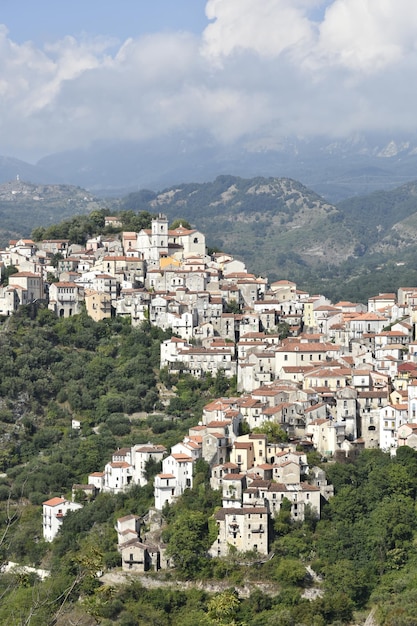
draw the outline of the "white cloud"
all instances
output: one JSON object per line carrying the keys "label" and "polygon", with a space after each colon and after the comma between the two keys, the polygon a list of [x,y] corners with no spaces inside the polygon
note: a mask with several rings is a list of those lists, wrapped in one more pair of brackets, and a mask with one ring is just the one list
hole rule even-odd
{"label": "white cloud", "polygon": [[417,35],[417,14],[415,0],[335,0],[327,9],[323,22],[320,28],[320,48],[329,61],[334,60],[354,70],[373,72],[401,60],[407,55],[416,53]]}
{"label": "white cloud", "polygon": [[217,60],[245,50],[254,52],[262,57],[273,58],[300,45],[307,45],[313,39],[313,25],[306,16],[306,11],[310,5],[318,3],[296,0],[264,0],[260,2],[256,0],[208,0],[206,7],[207,18],[215,21],[207,27],[204,34],[204,54],[213,60]]}
{"label": "white cloud", "polygon": [[98,139],[136,139],[157,137],[176,130],[205,132],[226,143],[245,136],[253,145],[278,142],[283,135],[325,133],[336,135],[369,128],[398,128],[416,130],[417,13],[414,0],[207,0],[206,11],[210,22],[200,38],[186,33],[161,33],[119,43],[106,39],[78,39],[67,37],[41,49],[28,42],[20,45],[11,40],[5,27],[0,27],[0,153],[33,159],[53,151],[77,147]]}

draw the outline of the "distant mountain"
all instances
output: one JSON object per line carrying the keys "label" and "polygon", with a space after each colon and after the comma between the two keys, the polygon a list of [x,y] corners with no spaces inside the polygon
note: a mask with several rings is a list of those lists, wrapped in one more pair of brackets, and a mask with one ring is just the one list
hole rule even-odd
{"label": "distant mountain", "polygon": [[40,160],[37,165],[43,170],[51,171],[56,179],[87,188],[104,195],[114,195],[115,190],[133,191],[143,188],[156,190],[179,183],[208,182],[220,175],[234,175],[247,178],[259,176],[284,177],[296,179],[332,202],[382,189],[391,189],[417,177],[417,136],[409,137],[394,135],[358,135],[345,139],[335,140],[321,137],[310,139],[292,137],[276,140],[266,137],[262,139],[247,138],[228,146],[218,144],[209,135],[193,134],[173,134],[162,139],[139,142],[96,142],[88,148],[50,155]]}
{"label": "distant mountain", "polygon": [[205,235],[209,245],[218,247],[232,254],[242,257],[253,270],[266,275],[289,269],[295,264],[315,266],[323,262],[335,264],[341,262],[354,253],[355,241],[343,223],[343,215],[336,207],[326,202],[315,193],[292,179],[264,178],[245,179],[231,176],[220,176],[210,183],[177,185],[152,196],[142,192],[130,194],[122,202],[123,208],[166,213],[170,219],[183,218],[197,226]]}
{"label": "distant mountain", "polygon": [[9,240],[23,236],[29,236],[34,227],[41,226],[47,226],[60,222],[77,214],[87,214],[96,209],[105,208],[109,205],[103,200],[95,198],[91,193],[78,187],[67,185],[35,184],[16,179],[0,185],[0,244],[5,245]]}
{"label": "distant mountain", "polygon": [[32,165],[21,160],[5,156],[0,156],[0,183],[6,183],[13,180],[19,180],[29,181],[33,183],[42,183],[47,184],[63,182],[65,179],[56,174],[51,171],[48,171],[39,165]]}
{"label": "distant mountain", "polygon": [[274,278],[290,278],[308,290],[325,293],[334,299],[347,298],[364,300],[378,290],[395,290],[402,284],[417,285],[417,183],[408,183],[394,190],[351,199],[334,206],[297,181],[279,178],[260,178],[246,179],[230,176],[220,176],[210,183],[175,185],[159,193],[145,191],[129,194],[121,203],[122,208],[166,213],[170,219],[182,217],[204,232],[209,246],[215,246],[245,260],[249,270]]}
{"label": "distant mountain", "polygon": [[343,298],[362,300],[379,291],[395,290],[402,284],[408,286],[417,285],[417,182],[408,183],[395,189],[358,197],[333,205],[300,183],[290,178],[256,177],[248,179],[229,175],[222,175],[210,182],[173,185],[158,192],[143,189],[120,198],[102,200],[83,188],[67,185],[37,185],[15,180],[0,186],[0,244],[4,245],[9,239],[29,234],[34,227],[54,224],[78,214],[87,214],[96,209],[105,209],[110,212],[125,210],[165,213],[170,220],[182,218],[206,234],[207,246],[224,250],[244,260],[249,270],[272,279],[288,278],[296,281],[300,288],[329,295],[333,300]]}
{"label": "distant mountain", "polygon": [[375,252],[391,249],[397,251],[417,242],[417,182],[413,181],[393,190],[375,192],[369,195],[349,199],[341,202],[338,206],[344,216],[345,221],[360,243],[364,250]]}

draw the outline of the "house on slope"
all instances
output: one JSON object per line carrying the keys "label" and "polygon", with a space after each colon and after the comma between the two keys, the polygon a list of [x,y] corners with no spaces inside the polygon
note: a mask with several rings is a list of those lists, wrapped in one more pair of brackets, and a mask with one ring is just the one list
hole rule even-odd
{"label": "house on slope", "polygon": [[192,488],[193,482],[193,468],[195,460],[191,456],[181,453],[174,453],[165,458],[162,462],[162,472],[155,477],[154,487],[155,503],[155,507],[158,511],[162,510],[166,503],[171,504],[177,498],[182,495],[187,488]]}
{"label": "house on slope", "polygon": [[48,542],[52,542],[60,531],[64,517],[70,511],[75,511],[81,509],[83,505],[69,501],[62,497],[55,497],[44,502],[43,503],[43,519],[42,517],[43,534],[44,540]]}
{"label": "house on slope", "polygon": [[229,553],[229,545],[241,552],[255,551],[262,555],[267,555],[269,542],[268,523],[268,511],[266,507],[254,507],[247,506],[240,508],[223,508],[219,510],[213,515],[218,529],[218,537],[212,545],[208,553],[214,557],[226,557]]}
{"label": "house on slope", "polygon": [[151,569],[155,571],[167,567],[167,563],[164,556],[165,550],[160,544],[156,545],[146,539],[146,535],[142,541],[140,532],[141,528],[141,519],[135,515],[127,515],[118,519],[115,529],[118,537],[118,550],[121,554],[123,571],[130,572],[145,572]]}

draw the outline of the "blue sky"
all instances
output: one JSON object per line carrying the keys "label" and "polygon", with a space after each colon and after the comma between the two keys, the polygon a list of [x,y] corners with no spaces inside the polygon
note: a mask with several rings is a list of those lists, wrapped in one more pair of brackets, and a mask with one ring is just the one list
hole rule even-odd
{"label": "blue sky", "polygon": [[340,137],[371,130],[416,131],[417,82],[417,14],[415,0],[117,0],[0,0],[0,154],[34,161],[49,153],[82,147],[99,140],[139,140],[166,137],[173,133],[199,133],[225,145],[244,140],[253,151],[276,148],[287,135]]}
{"label": "blue sky", "polygon": [[92,36],[112,36],[120,40],[138,36],[151,32],[187,30],[196,33],[201,33],[207,24],[204,0],[52,0],[0,0],[0,22],[8,27],[11,38],[19,43],[30,40],[41,46],[46,41],[54,41],[68,35],[78,37],[84,34]]}

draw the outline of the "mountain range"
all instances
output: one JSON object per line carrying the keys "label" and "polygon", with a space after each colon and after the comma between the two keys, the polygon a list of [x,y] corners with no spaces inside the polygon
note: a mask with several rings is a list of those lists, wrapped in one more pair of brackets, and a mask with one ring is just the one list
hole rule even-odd
{"label": "mountain range", "polygon": [[45,156],[34,165],[6,157],[0,157],[0,182],[6,182],[17,176],[33,183],[64,183],[80,186],[102,196],[120,196],[127,192],[147,188],[155,191],[178,183],[209,182],[218,176],[231,174],[246,178],[260,176],[298,179],[332,203],[354,196],[394,188],[417,177],[417,136],[387,134],[359,134],[345,138],[317,137],[313,138],[287,137],[274,141],[268,136],[262,139],[242,139],[230,145],[219,144],[206,134],[172,134],[161,139],[140,142],[128,141],[101,141],[84,148]]}
{"label": "mountain range", "polygon": [[3,246],[12,238],[29,235],[33,228],[58,223],[75,215],[87,214],[94,210],[103,210],[106,214],[124,211],[165,213],[171,221],[180,217],[205,233],[208,246],[226,251],[245,261],[249,271],[276,279],[289,278],[308,291],[324,293],[334,299],[363,299],[379,291],[393,291],[401,285],[417,285],[417,182],[411,182],[389,191],[379,191],[333,204],[291,178],[257,177],[249,179],[224,174],[210,182],[173,185],[161,191],[141,190],[119,198],[103,199],[81,188],[68,185],[37,185],[17,180],[0,185],[0,242]]}

